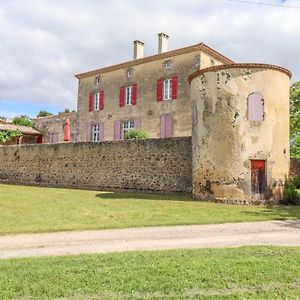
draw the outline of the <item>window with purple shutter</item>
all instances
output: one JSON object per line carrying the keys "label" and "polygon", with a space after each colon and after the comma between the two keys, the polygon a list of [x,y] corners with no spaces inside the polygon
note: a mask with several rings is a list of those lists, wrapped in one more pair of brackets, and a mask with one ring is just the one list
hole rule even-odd
{"label": "window with purple shutter", "polygon": [[161,118],[161,138],[168,138],[173,136],[173,129],[172,120],[172,116],[168,115],[162,115]]}
{"label": "window with purple shutter", "polygon": [[121,136],[121,123],[120,121],[116,121],[114,124],[114,140],[120,140]]}
{"label": "window with purple shutter", "polygon": [[141,127],[141,120],[139,119],[135,119],[134,122],[134,128],[136,129],[140,129]]}
{"label": "window with purple shutter", "polygon": [[256,92],[251,94],[248,97],[248,120],[251,121],[263,121],[264,119],[264,100],[261,94],[260,94]]}

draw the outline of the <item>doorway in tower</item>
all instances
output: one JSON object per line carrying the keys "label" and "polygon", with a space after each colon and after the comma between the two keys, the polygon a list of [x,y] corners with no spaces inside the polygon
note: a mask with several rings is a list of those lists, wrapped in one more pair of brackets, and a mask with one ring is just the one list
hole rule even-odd
{"label": "doorway in tower", "polygon": [[253,196],[258,195],[262,195],[265,193],[266,183],[266,161],[264,160],[251,160],[251,192]]}

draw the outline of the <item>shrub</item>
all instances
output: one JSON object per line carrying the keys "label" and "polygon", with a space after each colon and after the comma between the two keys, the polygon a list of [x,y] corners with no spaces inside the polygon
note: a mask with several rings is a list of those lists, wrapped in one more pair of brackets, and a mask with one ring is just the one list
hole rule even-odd
{"label": "shrub", "polygon": [[296,189],[300,189],[300,175],[296,175],[298,176],[294,176],[292,180],[292,182],[295,186]]}
{"label": "shrub", "polygon": [[283,199],[281,202],[282,204],[287,205],[300,205],[300,194],[297,192],[296,187],[293,181],[293,180],[291,181],[286,181],[285,184],[283,194]]}
{"label": "shrub", "polygon": [[0,143],[6,143],[10,141],[15,138],[22,136],[22,133],[20,131],[16,130],[2,130],[4,131],[0,131]]}
{"label": "shrub", "polygon": [[144,139],[149,138],[149,136],[147,132],[139,129],[131,129],[127,131],[124,137],[124,139]]}

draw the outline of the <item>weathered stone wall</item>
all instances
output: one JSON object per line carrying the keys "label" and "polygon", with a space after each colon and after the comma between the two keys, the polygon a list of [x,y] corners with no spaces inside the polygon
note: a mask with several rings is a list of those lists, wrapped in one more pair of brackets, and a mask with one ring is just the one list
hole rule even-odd
{"label": "weathered stone wall", "polygon": [[192,173],[191,166],[192,159],[191,154],[191,138],[185,138],[134,140],[127,140],[116,142],[86,143],[76,143],[48,145],[47,144],[14,146],[0,146],[0,182],[23,184],[69,187],[79,187],[96,189],[107,188],[135,189],[144,190],[173,191],[191,191],[191,177]]}
{"label": "weathered stone wall", "polygon": [[[263,196],[259,200],[268,199],[277,201],[281,198],[283,184],[289,173],[289,82],[288,73],[275,66],[263,65],[252,65],[242,64],[234,66],[221,66],[201,71],[191,77],[191,86],[193,129],[192,137],[193,151],[193,194],[200,197],[218,199],[236,199],[248,201],[257,200],[257,196]],[[251,193],[251,160],[262,160],[266,162],[266,189],[264,195]],[[249,94],[259,92],[264,98],[264,117],[262,121],[250,121],[248,117],[248,110],[247,101]]]}

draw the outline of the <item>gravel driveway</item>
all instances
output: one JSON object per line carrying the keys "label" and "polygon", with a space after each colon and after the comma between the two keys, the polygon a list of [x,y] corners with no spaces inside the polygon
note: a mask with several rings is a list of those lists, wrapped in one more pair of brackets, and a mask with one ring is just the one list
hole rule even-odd
{"label": "gravel driveway", "polygon": [[205,225],[174,226],[162,227],[156,227],[85,231],[75,232],[64,232],[0,236],[0,259],[35,256],[55,256],[86,253],[98,253],[119,252],[141,250],[150,250],[184,248],[221,247],[236,247],[246,245],[268,245],[291,246],[300,246],[300,220],[298,221],[278,221]]}

